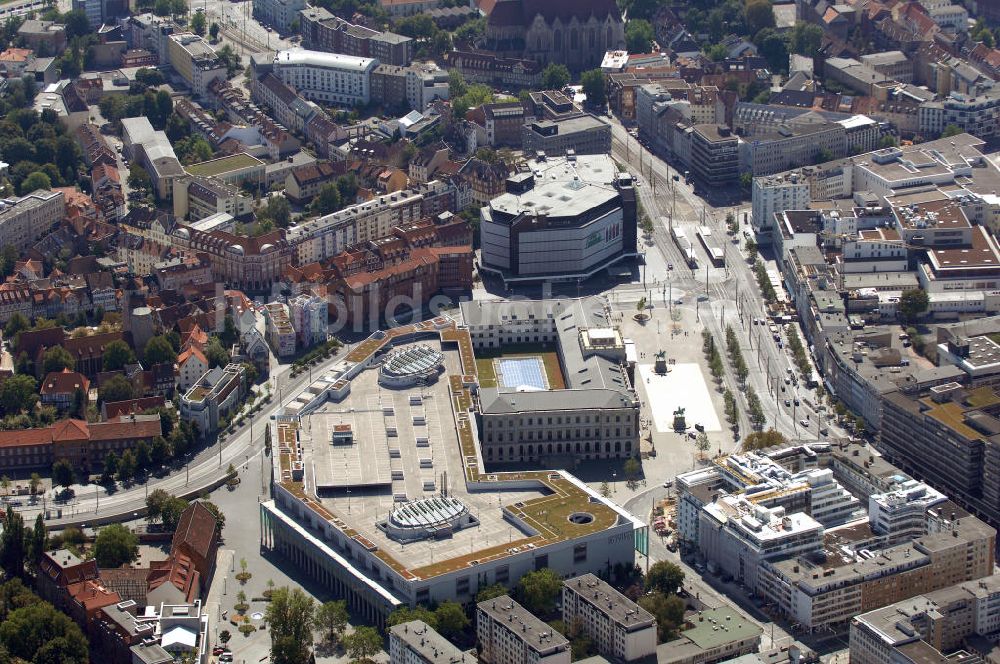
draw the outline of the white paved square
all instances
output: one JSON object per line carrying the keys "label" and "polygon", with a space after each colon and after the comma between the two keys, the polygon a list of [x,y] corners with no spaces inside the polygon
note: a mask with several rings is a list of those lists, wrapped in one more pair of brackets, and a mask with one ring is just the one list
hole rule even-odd
{"label": "white paved square", "polygon": [[652,364],[639,365],[640,376],[649,401],[650,410],[654,413],[654,422],[658,432],[673,431],[673,413],[679,407],[685,408],[686,423],[690,427],[696,424],[704,425],[705,431],[713,432],[722,430],[709,390],[701,371],[700,365],[693,363],[678,363],[670,367],[670,372],[665,375],[657,375]]}

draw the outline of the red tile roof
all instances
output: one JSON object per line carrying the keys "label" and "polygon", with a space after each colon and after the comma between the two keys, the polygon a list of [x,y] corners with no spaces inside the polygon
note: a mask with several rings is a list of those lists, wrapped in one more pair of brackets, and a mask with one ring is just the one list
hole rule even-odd
{"label": "red tile roof", "polygon": [[61,372],[51,372],[47,374],[43,382],[40,392],[43,395],[72,394],[78,389],[82,389],[85,394],[89,391],[90,382],[86,377],[79,373],[65,369]]}
{"label": "red tile roof", "polygon": [[217,522],[211,511],[200,502],[195,501],[182,513],[172,541],[172,549],[176,550],[181,544],[186,544],[192,552],[207,560],[214,556],[214,548],[217,543]]}
{"label": "red tile roof", "polygon": [[149,397],[124,401],[105,403],[104,407],[105,409],[106,418],[110,420],[122,415],[139,414],[146,410],[159,407],[164,405],[166,400],[161,396]]}
{"label": "red tile roof", "polygon": [[85,440],[89,439],[88,425],[85,421],[72,419],[67,419],[55,423],[52,427],[52,440],[55,442],[61,442]]}
{"label": "red tile roof", "polygon": [[0,448],[8,448],[25,446],[48,445],[52,444],[52,432],[51,428],[44,428],[42,429],[34,429],[7,431],[0,431]]}
{"label": "red tile roof", "polygon": [[125,416],[116,421],[94,423],[89,425],[90,441],[150,438],[161,435],[161,422],[159,416],[151,416],[147,419],[140,419],[134,416]]}

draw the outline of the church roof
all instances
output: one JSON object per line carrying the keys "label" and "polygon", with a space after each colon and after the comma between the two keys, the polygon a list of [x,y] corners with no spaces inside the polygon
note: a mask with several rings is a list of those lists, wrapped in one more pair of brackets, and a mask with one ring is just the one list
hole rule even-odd
{"label": "church roof", "polygon": [[550,25],[557,19],[566,24],[574,17],[583,23],[593,16],[602,21],[610,15],[614,21],[621,21],[620,11],[615,0],[501,0],[493,2],[487,0],[487,4],[493,4],[492,9],[488,10],[490,23],[494,25],[528,25],[538,14]]}

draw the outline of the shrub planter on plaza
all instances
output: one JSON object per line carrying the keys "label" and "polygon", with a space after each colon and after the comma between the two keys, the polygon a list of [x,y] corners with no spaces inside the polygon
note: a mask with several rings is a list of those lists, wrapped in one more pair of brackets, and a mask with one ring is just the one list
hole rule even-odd
{"label": "shrub planter on plaza", "polygon": [[633,315],[633,319],[637,322],[643,324],[649,320],[649,315],[644,313],[637,313]]}

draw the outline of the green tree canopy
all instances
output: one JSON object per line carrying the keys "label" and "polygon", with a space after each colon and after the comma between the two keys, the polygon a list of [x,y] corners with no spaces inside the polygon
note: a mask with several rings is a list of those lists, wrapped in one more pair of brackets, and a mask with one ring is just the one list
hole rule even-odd
{"label": "green tree canopy", "polygon": [[280,587],[271,592],[271,601],[266,610],[265,616],[271,632],[273,655],[276,646],[280,646],[281,657],[298,657],[288,659],[289,662],[303,662],[308,660],[309,648],[313,641],[312,629],[314,624],[315,602],[299,588]]}
{"label": "green tree canopy", "polygon": [[475,598],[477,603],[502,596],[507,594],[508,592],[507,588],[502,584],[497,583],[480,589]]}
{"label": "green tree canopy", "polygon": [[434,629],[438,627],[436,614],[423,606],[419,605],[413,608],[406,606],[401,606],[393,611],[389,616],[387,621],[390,626],[401,624],[415,620],[422,620]]}
{"label": "green tree canopy", "polygon": [[166,530],[170,531],[175,530],[182,514],[189,504],[185,499],[174,496],[170,496],[167,500],[162,503],[160,510],[160,518],[163,525]]}
{"label": "green tree canopy", "polygon": [[282,195],[278,194],[269,197],[267,203],[264,208],[257,213],[258,220],[270,219],[277,226],[283,228],[287,227],[290,223],[291,217],[291,209],[288,200]]}
{"label": "green tree canopy", "polygon": [[823,33],[821,28],[815,24],[800,21],[791,30],[789,36],[788,47],[789,51],[796,54],[810,57],[814,56],[820,47]]}
{"label": "green tree canopy", "polygon": [[745,16],[749,35],[755,35],[761,30],[765,28],[774,28],[776,24],[771,0],[747,0],[745,7]]}
{"label": "green tree canopy", "polygon": [[52,182],[49,175],[41,171],[36,171],[29,174],[26,178],[22,180],[19,190],[21,195],[26,195],[37,190],[50,190],[52,187]]}
{"label": "green tree canopy", "polygon": [[341,198],[340,191],[336,183],[329,183],[322,186],[319,192],[311,204],[312,211],[316,214],[323,215],[338,211],[341,207]]}
{"label": "green tree canopy", "polygon": [[60,612],[47,602],[37,602],[12,611],[0,625],[0,645],[11,656],[23,662],[39,662],[67,664],[86,664],[89,658],[87,641],[79,627],[65,614]]}
{"label": "green tree canopy", "polygon": [[534,613],[543,615],[550,613],[554,610],[556,601],[562,590],[562,578],[550,568],[544,568],[522,576],[517,587],[517,595],[525,606]]}
{"label": "green tree canopy", "polygon": [[219,507],[213,502],[204,499],[199,501],[214,517],[219,531],[221,533],[225,526],[226,520],[225,515]]}
{"label": "green tree canopy", "polygon": [[122,483],[129,482],[136,477],[138,466],[138,462],[135,453],[130,449],[126,449],[120,458],[117,476]]}
{"label": "green tree canopy", "polygon": [[68,487],[72,485],[74,480],[74,471],[72,466],[67,459],[59,459],[54,462],[52,470],[52,475],[53,483],[59,486]]}
{"label": "green tree canopy", "polygon": [[93,553],[99,567],[106,568],[116,568],[135,560],[138,555],[138,537],[130,530],[121,524],[111,524],[100,529],[95,539]]}
{"label": "green tree canopy", "polygon": [[772,428],[765,431],[759,431],[750,433],[744,440],[743,445],[745,450],[763,449],[769,447],[783,445],[788,442],[784,435]]}
{"label": "green tree canopy", "polygon": [[213,337],[205,349],[205,356],[209,363],[210,368],[221,366],[225,366],[230,361],[230,356],[217,337]]}
{"label": "green tree canopy", "polygon": [[[14,341],[17,334],[22,331],[28,329],[30,325],[29,321],[20,313],[14,313],[8,321],[4,328],[4,336],[7,340]],[[10,272],[5,271],[5,276],[8,276],[13,270],[13,265],[10,265]]]}
{"label": "green tree canopy", "polygon": [[156,364],[165,363],[173,363],[176,359],[177,355],[168,339],[161,334],[150,339],[144,350],[144,356],[147,367],[150,367]]}
{"label": "green tree canopy", "polygon": [[685,577],[684,571],[679,566],[674,563],[666,561],[660,561],[651,566],[646,577],[646,587],[650,590],[655,590],[666,593],[676,593],[681,586]]}
{"label": "green tree canopy", "polygon": [[26,555],[27,534],[21,514],[15,511],[13,507],[8,507],[3,514],[3,530],[0,534],[0,568],[6,573],[9,578],[15,578],[23,576],[25,572],[24,566]]}
{"label": "green tree canopy", "polygon": [[658,641],[663,642],[668,641],[676,637],[677,631],[684,621],[685,604],[683,600],[675,595],[670,595],[655,591],[642,597],[638,601],[639,605],[651,613],[656,618],[658,631]]}
{"label": "green tree canopy", "polygon": [[905,322],[910,322],[914,320],[927,310],[929,306],[929,298],[926,292],[919,288],[913,288],[905,291],[901,294],[898,306],[899,317]]}
{"label": "green tree canopy", "polygon": [[344,631],[349,620],[349,615],[345,601],[342,600],[338,601],[328,601],[321,605],[316,612],[315,622],[317,627],[325,632],[328,640],[334,642],[340,638]]}
{"label": "green tree canopy", "polygon": [[569,70],[565,65],[556,63],[549,63],[543,71],[541,80],[543,88],[548,89],[560,89],[569,83],[571,78]]}
{"label": "green tree canopy", "polygon": [[54,346],[45,351],[43,355],[43,372],[47,374],[51,372],[60,372],[66,369],[71,371],[75,369],[76,362],[72,355],[66,349],[61,346]]}
{"label": "green tree canopy", "polygon": [[470,621],[464,610],[460,604],[450,601],[444,601],[438,605],[435,611],[435,615],[437,619],[437,631],[447,638],[455,638],[462,634],[470,625]]}
{"label": "green tree canopy", "polygon": [[605,78],[603,72],[599,69],[595,69],[584,72],[581,76],[581,86],[589,104],[598,107],[603,107],[606,102]]}
{"label": "green tree canopy", "polygon": [[65,32],[66,38],[71,40],[76,37],[82,37],[91,33],[91,29],[88,17],[83,10],[75,10],[65,13],[62,18],[65,23]]}
{"label": "green tree canopy", "polygon": [[15,415],[22,412],[31,412],[34,408],[38,401],[37,382],[32,376],[24,374],[17,374],[0,383],[0,409],[6,415]]}
{"label": "green tree canopy", "polygon": [[374,628],[365,626],[361,626],[354,629],[353,633],[346,635],[343,639],[343,644],[350,657],[355,660],[365,660],[375,656],[381,651],[383,643],[382,638]]}
{"label": "green tree canopy", "polygon": [[946,138],[958,135],[964,133],[964,132],[961,128],[954,124],[948,124],[943,130],[941,134],[941,138]]}
{"label": "green tree canopy", "polygon": [[116,371],[122,369],[126,364],[135,363],[135,356],[128,344],[121,340],[115,340],[106,345],[103,357],[103,365],[104,371]]}
{"label": "green tree canopy", "polygon": [[163,508],[172,497],[169,493],[162,489],[156,489],[149,493],[146,499],[147,511],[146,517],[148,521],[153,522],[157,521],[161,516]]}
{"label": "green tree canopy", "polygon": [[130,400],[135,397],[132,383],[122,375],[118,374],[111,377],[101,385],[98,391],[101,400],[106,403]]}
{"label": "green tree canopy", "polygon": [[651,24],[647,20],[639,19],[637,20],[629,20],[625,28],[625,33],[626,47],[629,53],[646,53],[650,52],[655,35]]}
{"label": "green tree canopy", "polygon": [[203,36],[206,34],[207,20],[204,12],[199,11],[193,14],[190,21],[190,25],[193,32],[198,35]]}

